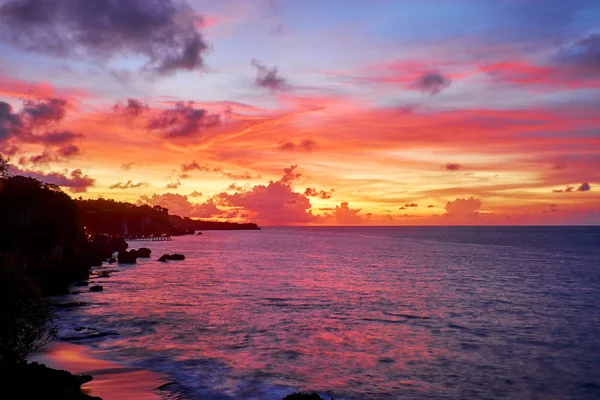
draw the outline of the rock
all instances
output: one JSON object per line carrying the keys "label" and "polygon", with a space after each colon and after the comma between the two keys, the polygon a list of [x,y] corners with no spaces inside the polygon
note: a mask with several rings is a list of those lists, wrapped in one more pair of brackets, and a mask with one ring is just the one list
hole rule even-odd
{"label": "rock", "polygon": [[75,375],[63,370],[57,370],[49,368],[42,364],[35,363],[23,364],[0,367],[0,373],[2,378],[4,394],[9,394],[7,398],[30,399],[50,399],[73,400],[102,400],[98,397],[93,397],[83,393],[80,388],[82,384],[89,382],[93,379],[91,375]]}
{"label": "rock", "polygon": [[58,308],[65,309],[73,308],[82,306],[87,304],[84,302],[68,302],[70,303],[54,304],[54,306]]}
{"label": "rock", "polygon": [[111,264],[112,264],[118,261],[117,260],[117,259],[113,257],[112,257],[108,259],[108,263]]}
{"label": "rock", "polygon": [[93,292],[98,292],[103,291],[103,286],[99,285],[95,285],[97,286],[91,286],[89,290]]}
{"label": "rock", "polygon": [[99,278],[105,278],[110,276],[110,271],[100,271],[97,275],[96,277]]}
{"label": "rock", "polygon": [[163,262],[167,262],[169,255],[167,254],[162,255],[159,259],[158,257],[158,261]]}
{"label": "rock", "polygon": [[168,255],[167,259],[170,260],[184,260],[185,258],[185,256],[181,254],[170,254],[172,255]]}
{"label": "rock", "polygon": [[151,249],[147,248],[141,248],[137,250],[137,254],[139,258],[149,258],[151,254]]}
{"label": "rock", "polygon": [[128,251],[124,250],[126,251],[120,251],[118,254],[118,262],[124,264],[135,264],[138,257],[137,251],[135,250]]}
{"label": "rock", "polygon": [[324,400],[316,393],[305,393],[297,392],[299,393],[294,393],[285,397],[283,400]]}
{"label": "rock", "polygon": [[202,232],[198,232],[197,235],[202,235]]}

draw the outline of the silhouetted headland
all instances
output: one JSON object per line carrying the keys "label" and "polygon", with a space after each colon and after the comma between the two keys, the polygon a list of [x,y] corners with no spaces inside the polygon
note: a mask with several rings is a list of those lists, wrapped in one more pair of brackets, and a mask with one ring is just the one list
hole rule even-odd
{"label": "silhouetted headland", "polygon": [[[91,267],[116,261],[113,253],[118,253],[118,261],[122,263],[133,262],[139,257],[149,257],[151,252],[148,248],[127,251],[128,245],[124,238],[130,235],[173,235],[194,234],[196,230],[261,229],[254,224],[240,224],[193,220],[169,215],[166,208],[135,205],[108,200],[74,200],[54,185],[24,176],[8,176],[5,162],[0,158],[0,274],[0,300],[2,305],[0,313],[0,376],[4,382],[10,382],[20,399],[56,398],[65,399],[100,399],[81,393],[80,386],[93,378],[88,375],[74,375],[68,372],[51,369],[41,364],[26,362],[28,355],[56,338],[58,327],[55,323],[54,307],[71,308],[86,304],[78,302],[53,305],[46,296],[69,293],[69,286],[74,284],[83,290],[102,291],[102,285],[89,286]],[[166,255],[169,260],[183,260],[183,254]],[[95,277],[108,277],[110,272],[102,271]]]}

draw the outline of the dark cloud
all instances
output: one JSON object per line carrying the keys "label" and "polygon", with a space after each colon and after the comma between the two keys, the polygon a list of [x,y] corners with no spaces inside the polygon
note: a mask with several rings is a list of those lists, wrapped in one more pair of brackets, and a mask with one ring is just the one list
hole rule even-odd
{"label": "dark cloud", "polygon": [[72,144],[69,144],[59,148],[55,151],[47,150],[43,151],[43,153],[38,155],[29,157],[29,159],[25,159],[25,157],[21,157],[19,160],[19,165],[24,165],[28,163],[35,164],[47,164],[51,162],[56,162],[63,161],[67,159],[71,158],[80,154],[80,149],[76,146]]}
{"label": "dark cloud", "polygon": [[285,79],[278,76],[278,71],[276,67],[269,69],[259,61],[255,59],[251,59],[251,65],[257,68],[257,75],[255,79],[255,84],[261,88],[265,88],[273,92],[283,90],[285,90],[287,87]]}
{"label": "dark cloud", "polygon": [[37,179],[44,182],[66,188],[73,192],[77,193],[86,192],[89,187],[93,187],[95,184],[95,179],[83,174],[83,173],[80,169],[76,169],[70,172],[59,173],[55,172],[45,173],[38,171],[22,170],[14,166],[9,166],[9,172],[14,175],[22,175]]}
{"label": "dark cloud", "polygon": [[252,175],[248,172],[247,171],[241,174],[237,174],[229,172],[223,171],[222,170],[222,175],[229,178],[239,180],[248,180],[259,179],[262,177],[258,176],[254,176]]}
{"label": "dark cloud", "polygon": [[202,197],[203,195],[202,193],[197,191],[194,191],[187,196],[192,197]]}
{"label": "dark cloud", "polygon": [[283,141],[278,144],[278,149],[284,151],[305,151],[310,152],[314,150],[316,146],[316,142],[311,139],[304,139],[297,144],[293,142],[289,141]]}
{"label": "dark cloud", "polygon": [[68,103],[66,100],[58,98],[50,98],[44,101],[25,101],[21,115],[29,121],[31,125],[37,127],[60,122],[65,116]]}
{"label": "dark cloud", "polygon": [[404,207],[410,208],[414,208],[418,207],[418,204],[416,203],[406,203]]}
{"label": "dark cloud", "polygon": [[[564,189],[554,189],[553,192],[556,193],[570,193],[575,191],[575,187],[573,186],[566,186],[566,188]],[[590,185],[588,183],[584,183],[576,190],[581,191],[586,191],[586,187],[588,191],[589,190],[591,189]]]}
{"label": "dark cloud", "polygon": [[552,168],[555,170],[562,170],[567,168],[567,165],[564,163],[555,163]]}
{"label": "dark cloud", "polygon": [[166,138],[170,138],[185,137],[195,135],[206,129],[220,125],[221,121],[219,115],[215,114],[209,114],[205,109],[194,109],[193,104],[177,103],[173,109],[166,110],[162,111],[159,115],[149,121],[147,128],[150,131],[156,131]]}
{"label": "dark cloud", "polygon": [[28,140],[29,142],[40,143],[51,146],[58,146],[67,144],[78,138],[82,137],[82,135],[68,130],[62,131],[55,131],[29,137]]}
{"label": "dark cloud", "polygon": [[591,189],[591,187],[589,183],[586,182],[582,184],[577,188],[577,191],[583,192],[590,191]]}
{"label": "dark cloud", "polygon": [[149,106],[143,103],[138,100],[131,98],[127,98],[127,104],[123,104],[120,102],[114,105],[113,110],[117,113],[121,114],[127,117],[134,118],[140,116],[144,112],[149,110]]}
{"label": "dark cloud", "polygon": [[188,172],[197,170],[198,171],[206,172],[219,173],[223,176],[233,179],[240,180],[244,180],[261,179],[261,175],[254,176],[247,171],[241,174],[238,174],[226,171],[219,167],[215,167],[208,164],[200,164],[195,161],[187,162],[182,165],[181,169],[184,173],[180,175],[180,178],[188,178],[189,176]]}
{"label": "dark cloud", "polygon": [[11,105],[5,102],[0,101],[0,140],[6,139],[10,136],[17,135],[22,130],[22,126],[21,115],[13,113],[13,109]]}
{"label": "dark cloud", "polygon": [[437,94],[447,88],[451,84],[451,80],[443,75],[437,71],[431,71],[422,74],[416,82],[414,82],[413,87],[423,92],[431,94]]}
{"label": "dark cloud", "polygon": [[177,181],[168,183],[166,186],[166,188],[171,189],[176,189],[180,187],[181,185],[181,183],[178,179]]}
{"label": "dark cloud", "polygon": [[202,18],[195,13],[185,0],[130,0],[124,1],[102,0],[10,0],[0,7],[0,33],[2,38],[9,43],[25,50],[64,57],[79,58],[83,56],[89,56],[99,61],[121,56],[140,56],[147,61],[143,69],[156,73],[165,74],[181,70],[193,70],[203,68],[203,57],[209,47],[196,27]]}
{"label": "dark cloud", "polygon": [[280,182],[285,185],[289,185],[296,179],[302,176],[302,175],[303,174],[294,172],[297,167],[297,165],[293,165],[288,168],[284,168],[284,176],[281,178]]}
{"label": "dark cloud", "polygon": [[194,162],[185,163],[181,166],[181,170],[184,172],[192,171],[194,170],[207,171],[207,167],[203,165],[204,166],[199,165],[196,161],[192,161]]}
{"label": "dark cloud", "polygon": [[458,163],[447,163],[445,167],[446,170],[451,171],[457,171],[461,169],[462,167],[462,165]]}
{"label": "dark cloud", "polygon": [[332,188],[330,192],[328,192],[323,190],[319,190],[311,188],[306,188],[304,195],[308,197],[314,197],[322,199],[330,199],[332,196],[334,191]]}
{"label": "dark cloud", "polygon": [[436,206],[432,205],[428,205],[427,208],[433,208]]}
{"label": "dark cloud", "polygon": [[57,156],[47,151],[45,151],[41,154],[29,157],[29,159],[25,159],[25,157],[21,157],[19,160],[19,165],[24,165],[28,163],[35,164],[49,164],[47,163],[58,161],[58,160]]}
{"label": "dark cloud", "polygon": [[82,135],[68,130],[59,130],[53,129],[64,119],[69,104],[66,100],[58,98],[47,98],[49,99],[38,101],[32,101],[28,100],[24,101],[22,109],[17,113],[13,112],[12,105],[0,101],[0,141],[12,138],[23,143],[33,143],[51,147],[60,146],[64,147],[76,139],[82,137]]}
{"label": "dark cloud", "polygon": [[244,189],[244,187],[236,184],[234,183],[233,183],[229,185],[226,190],[229,191],[243,191]]}
{"label": "dark cloud", "polygon": [[118,182],[110,186],[110,189],[123,189],[138,188],[150,186],[148,182],[144,182],[142,181],[135,183],[131,180],[126,181],[128,182]]}
{"label": "dark cloud", "polygon": [[137,163],[133,162],[129,162],[121,165],[120,168],[123,170],[128,170],[132,169],[132,167]]}
{"label": "dark cloud", "polygon": [[560,50],[557,55],[555,60],[558,64],[574,68],[577,73],[589,76],[596,76],[600,75],[600,34],[592,34],[581,39],[570,46],[567,47]]}

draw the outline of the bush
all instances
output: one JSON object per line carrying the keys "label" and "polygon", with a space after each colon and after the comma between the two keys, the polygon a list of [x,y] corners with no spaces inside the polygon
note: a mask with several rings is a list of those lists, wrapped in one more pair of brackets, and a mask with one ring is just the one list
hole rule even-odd
{"label": "bush", "polygon": [[23,267],[13,259],[0,255],[0,367],[14,364],[24,361],[29,353],[48,343],[56,337],[57,329],[52,323],[54,319],[54,310],[49,300],[43,298],[39,289],[25,273]]}

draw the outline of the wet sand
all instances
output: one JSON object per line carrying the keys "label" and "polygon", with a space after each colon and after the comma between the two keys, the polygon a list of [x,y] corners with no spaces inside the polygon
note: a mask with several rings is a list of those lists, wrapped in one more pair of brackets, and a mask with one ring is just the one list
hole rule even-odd
{"label": "wet sand", "polygon": [[53,342],[29,357],[27,361],[42,363],[51,368],[66,370],[74,374],[88,374],[93,376],[93,380],[83,385],[82,389],[89,395],[98,396],[106,400],[160,400],[164,398],[159,395],[158,387],[170,382],[166,376],[155,372],[131,368],[127,368],[99,358],[98,353],[83,346],[62,342]]}

